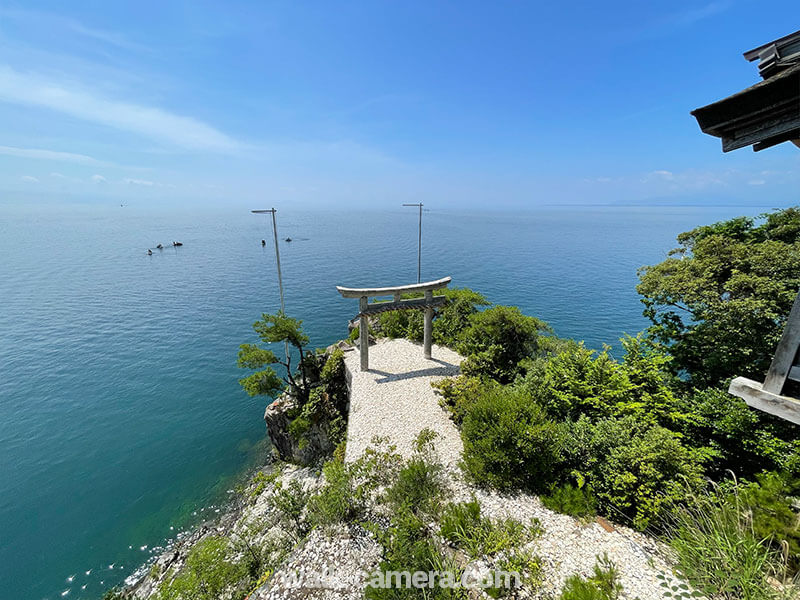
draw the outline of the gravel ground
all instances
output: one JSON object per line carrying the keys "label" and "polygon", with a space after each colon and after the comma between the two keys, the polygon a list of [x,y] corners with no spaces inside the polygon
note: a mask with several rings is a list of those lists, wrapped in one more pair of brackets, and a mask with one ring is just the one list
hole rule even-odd
{"label": "gravel ground", "polygon": [[543,598],[559,593],[566,578],[574,574],[591,575],[597,557],[605,554],[618,566],[625,599],[658,600],[665,598],[658,575],[663,575],[672,583],[671,570],[666,561],[664,549],[652,538],[615,524],[610,532],[596,522],[587,523],[549,510],[534,496],[523,494],[510,496],[478,490],[464,482],[457,466],[463,449],[459,433],[430,386],[431,381],[458,374],[462,357],[447,348],[433,346],[433,360],[424,360],[422,346],[403,339],[381,340],[370,348],[370,371],[360,372],[358,351],[347,354],[346,365],[352,383],[346,459],[351,461],[361,455],[374,436],[385,436],[397,445],[398,452],[406,456],[410,455],[412,440],[426,426],[440,434],[436,442],[437,452],[451,474],[451,485],[456,500],[468,500],[474,495],[480,503],[485,515],[495,518],[509,517],[525,522],[535,517],[541,523],[545,533],[531,544],[544,561],[544,586],[532,597]]}
{"label": "gravel ground", "polygon": [[345,361],[351,383],[350,406],[347,437],[346,461],[353,461],[361,455],[375,436],[391,438],[401,456],[410,456],[414,439],[421,430],[426,427],[439,434],[436,446],[444,465],[454,469],[461,457],[462,444],[459,434],[445,411],[440,406],[430,382],[458,374],[462,357],[452,350],[434,345],[431,360],[424,359],[422,345],[403,339],[381,340],[369,348],[370,371],[360,372],[358,351],[348,352]]}
{"label": "gravel ground", "polygon": [[333,531],[315,530],[275,573],[268,584],[250,596],[250,600],[308,599],[321,600],[360,600],[364,595],[364,588],[367,582],[363,575],[372,571],[377,567],[381,552],[381,546],[359,525],[341,526]]}

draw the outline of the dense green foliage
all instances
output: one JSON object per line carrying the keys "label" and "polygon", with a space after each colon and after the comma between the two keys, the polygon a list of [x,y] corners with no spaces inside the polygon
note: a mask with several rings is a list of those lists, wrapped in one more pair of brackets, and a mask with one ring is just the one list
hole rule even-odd
{"label": "dense green foliage", "polygon": [[[311,388],[307,401],[292,408],[287,414],[292,419],[287,430],[298,443],[299,448],[306,448],[308,431],[315,425],[326,433],[330,446],[334,447],[344,440],[346,433],[346,410],[348,399],[345,377],[344,356],[343,351],[337,348],[328,356],[319,372],[317,385]],[[308,371],[312,370],[309,366]]]}
{"label": "dense green foliage", "polygon": [[[540,533],[539,524],[533,523],[528,527],[511,519],[495,521],[481,515],[479,504],[475,501],[459,504],[445,504],[446,489],[442,474],[442,466],[438,461],[433,444],[435,437],[429,430],[423,430],[417,439],[414,455],[397,469],[388,486],[384,499],[392,510],[388,528],[377,527],[373,528],[384,549],[379,569],[385,575],[402,572],[435,572],[455,583],[463,580],[465,561],[439,544],[440,536],[465,553],[470,559],[487,558],[502,570],[519,573],[522,582],[535,586],[542,566],[537,557],[521,550],[522,545]],[[420,597],[421,590],[407,587],[382,588],[377,586],[367,586],[366,597],[373,600],[382,600]],[[435,585],[424,590],[424,598],[447,599],[476,597],[468,589]],[[512,591],[504,583],[495,582],[487,591],[495,598]],[[512,579],[508,583],[513,586],[516,582]]]}
{"label": "dense green foliage", "polygon": [[653,520],[663,515],[663,509],[686,498],[686,490],[698,490],[702,485],[704,453],[686,447],[675,433],[658,425],[652,426],[632,416],[621,418],[606,418],[591,424],[585,416],[571,428],[569,439],[573,448],[570,453],[572,457],[584,455],[573,467],[573,472],[589,482],[592,491],[607,514],[614,517],[626,516],[636,528],[644,529],[652,524]]}
{"label": "dense green foliage", "polygon": [[[468,323],[470,316],[476,313],[479,306],[487,306],[488,302],[482,295],[467,288],[446,288],[435,293],[445,297],[445,304],[439,309],[433,324],[433,341],[438,344],[455,347]],[[405,337],[415,341],[422,341],[424,323],[423,312],[419,310],[386,311],[379,315],[379,323],[383,334],[391,338]],[[423,297],[421,292],[403,295],[404,299]]]}
{"label": "dense green foliage", "polygon": [[463,460],[468,472],[474,481],[502,489],[521,487],[535,491],[545,491],[553,473],[558,471],[565,441],[566,428],[548,419],[543,408],[529,399],[523,392],[507,387],[490,387],[467,408],[462,425],[462,436],[464,443]]}
{"label": "dense green foliage", "polygon": [[638,288],[646,308],[645,313],[653,323],[650,332],[654,339],[668,345],[674,360],[673,366],[676,371],[685,374],[695,386],[718,385],[733,376],[742,375],[758,380],[763,378],[800,284],[800,209],[790,208],[763,215],[761,219],[742,217],[694,229],[678,236],[679,247],[672,251],[668,259],[657,265],[643,268],[640,272],[641,283]]}
{"label": "dense green foliage", "polygon": [[462,369],[465,374],[479,374],[488,376],[502,383],[509,383],[520,371],[520,362],[539,352],[543,336],[552,332],[547,324],[533,317],[523,315],[517,307],[501,306],[495,306],[469,316],[469,324],[462,333],[456,349],[468,358],[462,365]]}
{"label": "dense green foliage", "polygon": [[780,552],[790,571],[797,572],[800,568],[800,520],[794,506],[796,498],[800,497],[800,482],[784,474],[770,472],[757,475],[757,481],[742,485],[740,495],[752,519],[751,526],[756,538],[767,541],[776,552]]}

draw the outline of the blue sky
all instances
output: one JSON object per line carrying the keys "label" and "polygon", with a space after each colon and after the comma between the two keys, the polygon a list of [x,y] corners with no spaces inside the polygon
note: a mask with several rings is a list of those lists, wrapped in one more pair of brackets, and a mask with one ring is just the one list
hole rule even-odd
{"label": "blue sky", "polygon": [[565,203],[729,202],[779,205],[796,200],[800,186],[800,150],[787,144],[757,154],[746,148],[723,156],[718,139],[701,134],[689,111],[757,82],[757,67],[742,59],[741,52],[800,28],[800,7],[795,0],[775,0],[768,11],[754,0],[553,3],[512,1],[219,2],[3,2],[0,6],[0,199],[36,202],[85,200],[166,204],[236,204],[396,206],[399,201],[422,201],[436,206],[517,207]]}

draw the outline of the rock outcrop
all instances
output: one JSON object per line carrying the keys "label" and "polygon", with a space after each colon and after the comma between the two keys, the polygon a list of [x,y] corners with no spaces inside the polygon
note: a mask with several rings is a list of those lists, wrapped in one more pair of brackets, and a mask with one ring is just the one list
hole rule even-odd
{"label": "rock outcrop", "polygon": [[296,400],[287,394],[283,394],[265,409],[264,418],[274,453],[280,460],[300,465],[312,465],[322,457],[330,455],[335,446],[328,423],[323,421],[311,424],[301,437],[295,436],[289,426],[299,411]]}

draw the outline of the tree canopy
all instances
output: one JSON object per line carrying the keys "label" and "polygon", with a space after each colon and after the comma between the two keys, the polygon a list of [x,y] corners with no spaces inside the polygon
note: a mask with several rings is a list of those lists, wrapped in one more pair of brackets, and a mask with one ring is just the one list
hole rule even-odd
{"label": "tree canopy", "polygon": [[667,259],[659,264],[642,268],[639,273],[641,281],[637,288],[645,307],[644,313],[652,322],[649,332],[654,339],[667,346],[673,358],[672,367],[687,377],[693,386],[703,387],[717,385],[734,376],[747,376],[759,380],[765,376],[800,284],[800,209],[795,207],[768,213],[757,219],[741,217],[693,229],[678,236],[679,247],[671,251]]}
{"label": "tree canopy", "polygon": [[[307,366],[304,360],[304,347],[309,341],[302,328],[302,321],[287,316],[280,312],[275,314],[263,314],[261,319],[253,323],[253,328],[265,344],[286,342],[295,348],[299,355],[299,381],[292,370],[291,353],[284,362],[272,351],[255,344],[242,344],[239,349],[237,365],[241,368],[257,371],[238,381],[250,396],[261,395],[275,396],[284,389],[284,383],[288,384],[292,394],[304,405],[308,400],[310,391],[306,371]],[[286,378],[282,380],[271,365],[282,365],[286,371]]]}

